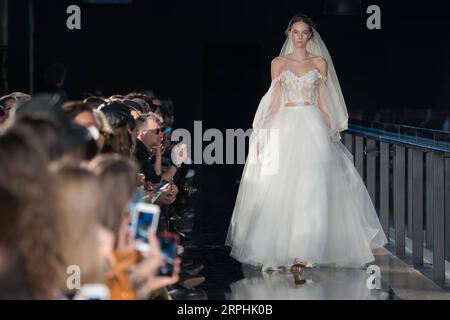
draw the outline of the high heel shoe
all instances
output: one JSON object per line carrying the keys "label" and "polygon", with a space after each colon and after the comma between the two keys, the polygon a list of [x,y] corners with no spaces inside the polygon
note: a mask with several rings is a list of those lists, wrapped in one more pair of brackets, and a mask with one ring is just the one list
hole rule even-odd
{"label": "high heel shoe", "polygon": [[312,266],[311,264],[306,261],[299,259],[295,259],[293,264],[290,269],[291,273],[300,273],[302,268],[307,268]]}
{"label": "high heel shoe", "polygon": [[313,280],[307,279],[302,279],[299,273],[294,273],[294,284],[295,288],[302,288],[309,285],[312,281]]}

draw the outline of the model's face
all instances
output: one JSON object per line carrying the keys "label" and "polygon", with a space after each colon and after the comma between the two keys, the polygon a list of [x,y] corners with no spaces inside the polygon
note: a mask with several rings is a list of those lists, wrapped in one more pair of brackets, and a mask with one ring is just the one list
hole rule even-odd
{"label": "model's face", "polygon": [[289,33],[294,46],[297,47],[302,47],[306,46],[307,42],[308,42],[312,35],[309,25],[301,21],[302,22],[297,22],[293,24]]}

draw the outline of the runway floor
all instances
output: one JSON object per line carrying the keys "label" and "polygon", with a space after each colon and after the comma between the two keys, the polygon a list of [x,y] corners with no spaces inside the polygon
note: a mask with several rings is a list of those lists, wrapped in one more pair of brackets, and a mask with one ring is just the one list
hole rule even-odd
{"label": "runway floor", "polygon": [[369,275],[364,269],[322,268],[309,268],[303,269],[300,275],[296,276],[288,271],[267,273],[246,265],[242,265],[229,256],[229,248],[224,246],[224,242],[238,187],[239,171],[232,167],[220,166],[203,166],[202,171],[202,186],[199,194],[200,200],[198,204],[194,240],[186,242],[184,246],[195,259],[202,261],[205,267],[201,273],[207,280],[196,289],[206,292],[208,299],[219,300],[245,299],[280,300],[342,299],[349,300],[436,299],[450,299],[450,295],[416,270],[390,253],[388,248],[375,251],[376,263],[381,269],[381,289],[369,289],[367,282]]}

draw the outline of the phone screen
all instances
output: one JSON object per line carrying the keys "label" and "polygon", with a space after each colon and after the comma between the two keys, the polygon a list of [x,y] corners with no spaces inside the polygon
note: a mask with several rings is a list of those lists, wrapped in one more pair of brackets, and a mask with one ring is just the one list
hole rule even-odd
{"label": "phone screen", "polygon": [[148,236],[148,230],[151,226],[153,222],[154,216],[154,214],[149,212],[138,211],[137,220],[136,231],[135,238],[137,242],[139,242],[147,244],[149,243]]}
{"label": "phone screen", "polygon": [[159,268],[159,274],[163,276],[172,276],[174,267],[174,262],[176,257],[177,247],[177,242],[176,237],[172,236],[159,236],[161,251],[165,258],[165,265]]}
{"label": "phone screen", "polygon": [[157,189],[154,196],[152,197],[151,202],[152,203],[153,203],[157,200],[164,190],[165,190],[170,186],[170,182],[163,180],[161,180],[161,183],[159,189]]}
{"label": "phone screen", "polygon": [[168,187],[170,182],[165,180],[161,180],[159,188],[161,190],[163,190]]}

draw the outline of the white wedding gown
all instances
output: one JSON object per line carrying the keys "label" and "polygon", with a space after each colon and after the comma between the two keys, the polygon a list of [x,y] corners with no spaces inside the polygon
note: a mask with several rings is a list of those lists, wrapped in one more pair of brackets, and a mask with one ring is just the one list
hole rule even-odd
{"label": "white wedding gown", "polygon": [[329,131],[324,117],[317,104],[316,89],[318,79],[324,78],[316,68],[302,75],[298,75],[288,70],[283,71],[275,80],[279,81],[281,94],[285,101],[295,101],[299,103],[295,106],[282,106],[277,120],[272,127],[279,129],[278,158],[277,172],[273,174],[262,174],[260,165],[253,164],[258,149],[254,132],[250,138],[250,146],[225,244],[232,247],[230,255],[242,263],[266,267],[291,266],[296,257],[314,265],[330,265],[340,267],[361,267],[374,260],[371,248],[384,246],[387,241],[366,188],[359,174],[353,164],[352,157],[341,142],[330,139]]}

